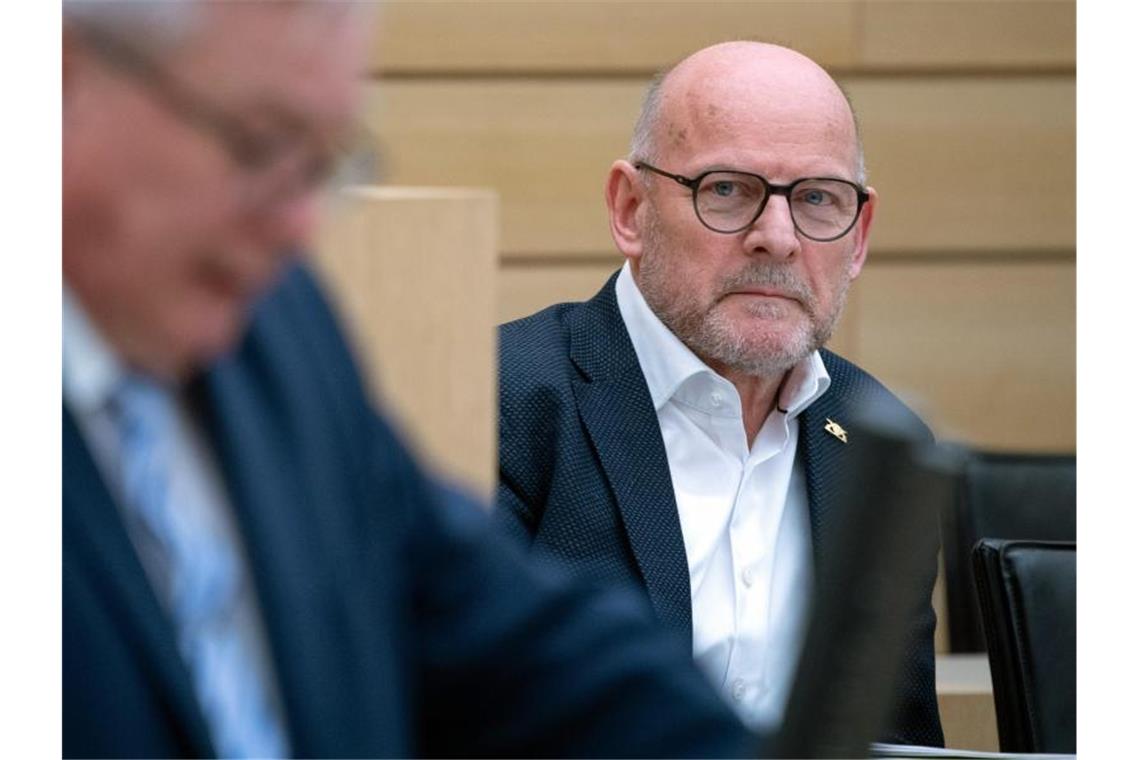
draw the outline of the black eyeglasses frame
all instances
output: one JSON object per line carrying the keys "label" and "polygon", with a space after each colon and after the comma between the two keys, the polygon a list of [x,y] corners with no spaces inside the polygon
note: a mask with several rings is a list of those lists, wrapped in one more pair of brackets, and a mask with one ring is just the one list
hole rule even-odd
{"label": "black eyeglasses frame", "polygon": [[[769,199],[774,195],[782,196],[790,202],[791,194],[794,188],[804,182],[824,180],[843,183],[855,189],[857,196],[857,204],[856,211],[849,225],[841,233],[823,239],[809,234],[802,229],[792,213],[791,218],[797,232],[807,238],[819,242],[831,242],[847,235],[855,225],[861,214],[863,207],[870,197],[865,188],[852,181],[835,177],[806,177],[798,179],[789,184],[779,185],[772,183],[761,175],[732,169],[712,169],[692,178],[666,171],[643,161],[634,162],[635,169],[643,169],[672,180],[691,190],[694,212],[701,224],[711,231],[723,234],[735,234],[750,228],[763,213]],[[756,211],[749,221],[736,229],[722,230],[711,226],[702,216],[699,211],[697,194],[702,181],[708,176],[717,173],[732,173],[757,178],[765,188],[765,194]]]}

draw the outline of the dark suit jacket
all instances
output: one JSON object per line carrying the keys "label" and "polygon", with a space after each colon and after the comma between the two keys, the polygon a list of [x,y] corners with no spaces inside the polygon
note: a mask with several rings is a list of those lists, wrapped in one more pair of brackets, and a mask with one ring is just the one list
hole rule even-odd
{"label": "dark suit jacket", "polygon": [[[597,595],[556,574],[538,570],[471,502],[424,479],[387,426],[372,412],[341,336],[309,275],[297,269],[257,309],[249,335],[238,351],[195,382],[191,392],[217,453],[248,551],[296,756],[523,755],[737,755],[754,749],[753,740],[727,712],[672,639],[659,633],[639,596]],[[138,562],[114,502],[66,407],[63,416],[63,752],[65,756],[208,756],[214,751],[169,623]]]}
{"label": "dark suit jacket", "polygon": [[[599,583],[642,587],[661,621],[691,642],[691,603],[688,565],[663,440],[650,394],[617,304],[614,286],[616,275],[588,302],[556,305],[500,329],[500,479],[496,508],[511,533],[578,567]],[[854,405],[867,398],[906,408],[873,378],[831,352],[821,352],[832,382],[827,392],[801,414],[798,457],[806,474],[814,555],[817,567],[830,542],[843,540],[829,532],[829,519],[844,465],[845,444],[823,430],[828,417],[840,423],[852,419]],[[913,637],[899,690],[899,705],[893,729],[883,740],[904,743],[941,745],[943,740],[934,687],[933,633],[936,619],[928,602],[913,617]],[[937,560],[931,556],[928,584],[932,590]],[[928,433],[913,413],[904,413]]]}

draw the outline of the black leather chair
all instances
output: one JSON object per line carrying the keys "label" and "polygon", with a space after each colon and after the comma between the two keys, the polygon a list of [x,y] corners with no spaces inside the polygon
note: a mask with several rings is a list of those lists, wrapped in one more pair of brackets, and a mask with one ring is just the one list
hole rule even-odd
{"label": "black leather chair", "polygon": [[1076,753],[1076,544],[1068,542],[981,540],[975,548],[973,558],[991,670],[1000,747],[1002,752]]}
{"label": "black leather chair", "polygon": [[953,510],[943,512],[942,533],[951,652],[982,652],[985,648],[970,557],[971,550],[981,538],[1028,539],[1051,541],[1076,541],[1076,456],[1070,455],[971,452],[967,458]]}

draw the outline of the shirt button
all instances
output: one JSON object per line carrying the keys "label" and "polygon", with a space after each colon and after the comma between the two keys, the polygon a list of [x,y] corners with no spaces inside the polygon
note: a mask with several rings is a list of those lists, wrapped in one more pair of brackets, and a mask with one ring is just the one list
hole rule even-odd
{"label": "shirt button", "polygon": [[733,700],[738,702],[744,699],[746,685],[743,679],[737,679],[732,683],[731,696]]}
{"label": "shirt button", "polygon": [[745,568],[742,573],[742,578],[743,584],[747,587],[751,587],[755,581],[754,574],[751,568]]}
{"label": "shirt button", "polygon": [[715,408],[719,408],[723,403],[723,398],[722,394],[718,392],[711,393],[710,399],[711,405]]}

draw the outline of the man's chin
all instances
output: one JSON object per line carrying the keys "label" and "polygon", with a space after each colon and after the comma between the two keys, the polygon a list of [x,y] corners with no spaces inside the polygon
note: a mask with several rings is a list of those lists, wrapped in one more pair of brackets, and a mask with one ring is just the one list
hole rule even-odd
{"label": "man's chin", "polygon": [[730,328],[738,343],[758,351],[783,352],[793,352],[811,342],[812,325],[802,312],[790,313],[784,311],[775,314],[765,313],[751,313],[741,318],[732,320]]}
{"label": "man's chin", "polygon": [[720,342],[719,361],[732,369],[752,375],[770,376],[784,373],[818,348],[812,339],[811,332],[803,324],[795,323],[788,325],[782,321],[762,320],[759,325],[755,319],[744,325],[735,325],[730,340]]}
{"label": "man's chin", "polygon": [[198,372],[208,367],[233,350],[242,337],[247,326],[247,309],[228,308],[223,311],[215,309],[208,317],[200,311],[198,319],[188,319],[167,333],[166,339],[157,344],[147,360],[149,370],[171,381],[183,381]]}
{"label": "man's chin", "polygon": [[233,351],[248,327],[250,309],[244,306],[229,311],[207,330],[202,331],[194,337],[189,354],[196,365],[200,367],[214,363],[224,355]]}

